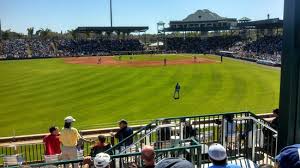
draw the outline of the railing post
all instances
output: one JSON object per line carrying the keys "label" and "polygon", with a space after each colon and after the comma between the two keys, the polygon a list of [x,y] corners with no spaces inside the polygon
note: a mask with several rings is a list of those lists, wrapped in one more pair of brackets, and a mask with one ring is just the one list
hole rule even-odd
{"label": "railing post", "polygon": [[255,154],[256,140],[257,126],[255,121],[253,124],[253,129],[252,133],[253,131],[252,142],[252,161],[255,162],[256,161],[255,158]]}
{"label": "railing post", "polygon": [[114,136],[112,136],[110,137],[111,141],[111,145],[114,146],[115,144],[114,140],[115,142]]}
{"label": "railing post", "polygon": [[223,123],[222,121],[223,125],[222,136],[222,144],[225,148],[227,146],[226,143],[226,138],[227,124],[227,120],[223,119]]}
{"label": "railing post", "polygon": [[183,130],[184,126],[184,122],[181,122],[180,120],[180,140],[182,141],[184,138],[183,133],[184,135],[184,128]]}

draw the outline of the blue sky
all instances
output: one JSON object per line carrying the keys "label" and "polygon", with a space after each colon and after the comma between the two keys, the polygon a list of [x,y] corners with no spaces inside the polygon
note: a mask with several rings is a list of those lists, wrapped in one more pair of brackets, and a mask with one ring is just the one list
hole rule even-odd
{"label": "blue sky", "polygon": [[[265,19],[269,13],[271,17],[278,17],[282,19],[283,15],[283,0],[113,0],[114,22],[114,26],[149,26],[149,33],[155,33],[156,29],[156,22],[163,21],[167,23],[172,20],[180,20],[199,9],[208,9],[222,16],[227,17],[240,18],[245,16],[251,18],[252,20]],[[28,27],[34,27],[35,29],[44,28],[49,28],[55,31],[65,31],[70,29],[74,29],[79,26],[109,26],[109,0],[0,0],[0,18],[2,22],[2,29],[11,29],[14,31],[25,33]]]}

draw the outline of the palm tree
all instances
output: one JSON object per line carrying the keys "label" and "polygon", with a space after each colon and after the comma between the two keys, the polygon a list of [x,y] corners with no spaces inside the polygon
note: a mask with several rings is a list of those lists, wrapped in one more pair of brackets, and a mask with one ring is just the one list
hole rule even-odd
{"label": "palm tree", "polygon": [[77,38],[77,34],[75,30],[68,30],[68,34],[70,34],[74,40],[75,39]]}
{"label": "palm tree", "polygon": [[31,39],[33,36],[34,32],[34,28],[32,27],[28,28],[27,29],[28,35]]}
{"label": "palm tree", "polygon": [[44,29],[43,28],[39,29],[37,32],[36,30],[36,35],[37,35],[42,38],[46,38],[50,36],[50,34],[52,31],[48,28]]}

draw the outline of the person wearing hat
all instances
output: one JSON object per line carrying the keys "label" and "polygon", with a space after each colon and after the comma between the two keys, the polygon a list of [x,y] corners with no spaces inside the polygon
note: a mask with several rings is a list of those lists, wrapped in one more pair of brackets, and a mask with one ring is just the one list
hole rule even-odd
{"label": "person wearing hat", "polygon": [[[133,129],[130,127],[128,127],[128,122],[125,120],[123,119],[119,121],[119,126],[120,130],[114,135],[118,140],[120,142],[122,141],[133,134]],[[133,138],[130,138],[126,140],[125,143],[120,146],[130,146],[133,142]]]}
{"label": "person wearing hat", "polygon": [[62,144],[62,159],[65,160],[76,160],[77,158],[77,150],[76,145],[77,147],[77,142],[81,137],[77,129],[73,127],[72,128],[72,123],[76,121],[72,116],[69,116],[64,119],[64,127],[61,131],[60,138],[59,136],[60,141]]}
{"label": "person wearing hat", "polygon": [[94,159],[94,167],[97,168],[110,168],[110,155],[109,155],[105,153],[99,153],[99,155],[98,153]]}
{"label": "person wearing hat", "polygon": [[300,168],[300,144],[296,144],[294,145],[288,146],[282,149],[279,155],[278,154],[275,158],[276,161],[275,168]]}
{"label": "person wearing hat", "polygon": [[158,164],[154,167],[157,168],[194,168],[195,166],[190,162],[184,159],[180,158],[167,158],[165,159],[164,159],[157,163]]}
{"label": "person wearing hat", "polygon": [[240,166],[232,164],[228,164],[227,161],[227,156],[226,149],[220,144],[214,143],[216,144],[212,144],[209,148],[208,153],[210,161],[214,164],[208,168],[241,168]]}

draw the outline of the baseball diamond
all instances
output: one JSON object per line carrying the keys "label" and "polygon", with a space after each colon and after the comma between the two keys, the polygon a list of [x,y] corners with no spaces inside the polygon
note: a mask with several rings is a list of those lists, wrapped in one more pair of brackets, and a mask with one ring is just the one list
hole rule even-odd
{"label": "baseball diamond", "polygon": [[[257,113],[265,113],[278,106],[280,72],[278,68],[260,65],[225,57],[222,64],[219,56],[196,54],[183,54],[161,55],[134,55],[131,64],[128,56],[123,56],[120,62],[118,57],[102,57],[102,64],[98,64],[98,57],[61,58],[1,61],[0,66],[1,81],[0,86],[0,115],[5,117],[0,117],[0,136],[8,136],[47,132],[47,126],[52,125],[61,125],[61,118],[70,115],[80,119],[75,125],[80,129],[88,129],[106,127],[108,122],[112,125],[121,118],[125,118],[132,122],[141,120],[145,123],[155,118],[177,116],[201,114],[248,110]],[[173,100],[174,85],[179,82],[181,86],[180,100]],[[168,59],[168,66],[163,66],[163,58]],[[194,56],[197,57],[198,62],[194,63]]]}

